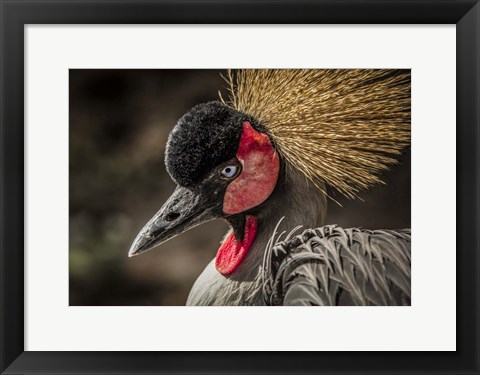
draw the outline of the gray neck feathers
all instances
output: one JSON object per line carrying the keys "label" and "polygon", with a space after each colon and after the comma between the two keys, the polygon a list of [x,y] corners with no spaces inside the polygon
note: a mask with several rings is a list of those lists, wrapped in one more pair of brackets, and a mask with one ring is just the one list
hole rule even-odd
{"label": "gray neck feathers", "polygon": [[213,260],[196,281],[186,304],[193,305],[237,305],[241,304],[252,305],[263,304],[263,299],[261,293],[262,288],[260,275],[266,247],[268,242],[274,233],[278,223],[277,233],[288,232],[299,226],[303,229],[313,228],[323,225],[325,220],[327,203],[325,194],[312,184],[307,181],[305,177],[292,168],[291,170],[287,169],[281,183],[255,215],[258,219],[257,232],[254,242],[244,260],[232,275],[226,277],[217,272]]}
{"label": "gray neck feathers", "polygon": [[286,232],[287,234],[295,228],[301,225],[302,229],[315,228],[324,224],[327,210],[327,203],[325,194],[320,191],[302,175],[292,168],[292,170],[287,170],[282,183],[269,198],[257,215],[258,223],[256,237],[254,242],[245,259],[239,267],[232,277],[236,277],[240,280],[245,280],[246,275],[252,276],[252,269],[255,270],[262,264],[265,250],[268,242],[274,233],[278,223],[277,233]]}

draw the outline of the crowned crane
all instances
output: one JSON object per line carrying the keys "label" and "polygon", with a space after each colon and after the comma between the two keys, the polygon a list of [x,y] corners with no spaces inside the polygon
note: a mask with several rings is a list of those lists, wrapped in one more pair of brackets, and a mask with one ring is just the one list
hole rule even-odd
{"label": "crowned crane", "polygon": [[167,170],[177,186],[173,194],[138,234],[129,251],[129,256],[138,255],[199,224],[218,218],[226,220],[231,228],[220,245],[215,257],[196,280],[187,300],[187,305],[410,305],[410,230],[382,230],[346,229],[333,225],[325,225],[329,186],[350,198],[356,197],[360,191],[380,182],[379,174],[396,161],[395,157],[410,142],[410,70],[345,69],[335,70],[248,69],[228,72],[229,99],[197,105],[179,119],[169,136],[165,156]]}

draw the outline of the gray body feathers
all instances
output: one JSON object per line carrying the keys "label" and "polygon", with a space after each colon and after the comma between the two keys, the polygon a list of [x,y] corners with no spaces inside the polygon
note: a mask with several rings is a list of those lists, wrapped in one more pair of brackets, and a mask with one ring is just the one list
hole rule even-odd
{"label": "gray body feathers", "polygon": [[411,239],[410,230],[365,230],[356,228],[346,229],[333,225],[329,225],[320,228],[308,230],[293,238],[279,243],[267,250],[263,270],[264,274],[263,293],[266,305],[410,305],[410,243]]}

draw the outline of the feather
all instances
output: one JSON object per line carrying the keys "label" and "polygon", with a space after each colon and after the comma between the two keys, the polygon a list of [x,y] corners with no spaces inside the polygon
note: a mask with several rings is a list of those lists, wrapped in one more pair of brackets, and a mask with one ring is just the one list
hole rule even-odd
{"label": "feather", "polygon": [[[272,255],[271,261],[280,266],[263,268],[269,272],[276,270],[276,273],[264,278],[274,282],[268,288],[264,288],[264,299],[268,305],[334,305],[338,304],[355,305],[404,305],[410,303],[410,230],[377,230],[373,231],[355,228],[345,229],[332,224],[312,230],[306,230],[301,234],[285,241],[270,245],[269,251]],[[275,253],[275,248],[282,249]]]}
{"label": "feather", "polygon": [[366,69],[248,69],[229,72],[226,78],[229,92],[229,100],[220,99],[223,103],[257,119],[265,126],[274,142],[288,162],[324,193],[323,182],[327,183],[349,198],[355,198],[360,190],[382,182],[377,175],[396,162],[396,157],[410,141],[410,70]]}

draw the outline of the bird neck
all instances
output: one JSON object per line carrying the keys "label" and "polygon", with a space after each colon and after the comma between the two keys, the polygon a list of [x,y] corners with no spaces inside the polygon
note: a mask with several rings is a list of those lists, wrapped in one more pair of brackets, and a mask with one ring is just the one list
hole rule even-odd
{"label": "bird neck", "polygon": [[[269,239],[274,234],[275,230],[280,233],[284,231],[289,232],[295,228],[300,226],[304,229],[317,227],[323,225],[325,221],[327,209],[327,204],[326,195],[321,191],[325,191],[325,186],[320,186],[321,190],[306,179],[303,175],[295,169],[287,167],[281,183],[269,199],[259,210],[256,216],[258,221],[257,226],[257,237],[265,248]],[[264,237],[268,238],[266,241]]]}
{"label": "bird neck", "polygon": [[327,206],[326,197],[321,191],[293,169],[284,171],[284,175],[272,194],[266,201],[256,208],[248,212],[232,216],[227,219],[232,229],[231,233],[226,236],[217,253],[215,264],[218,271],[225,276],[231,276],[239,274],[260,265],[268,242],[275,232],[290,231],[299,226],[306,228],[313,228],[324,224]]}

